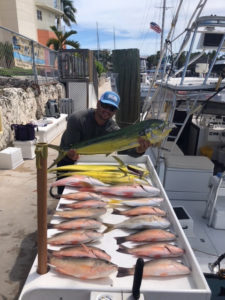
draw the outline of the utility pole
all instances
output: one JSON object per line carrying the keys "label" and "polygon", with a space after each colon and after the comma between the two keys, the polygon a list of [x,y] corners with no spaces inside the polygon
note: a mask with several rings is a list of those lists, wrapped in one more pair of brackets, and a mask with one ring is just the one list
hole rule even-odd
{"label": "utility pole", "polygon": [[97,57],[99,62],[99,54],[100,46],[99,37],[98,28],[98,24],[96,21],[97,33]]}

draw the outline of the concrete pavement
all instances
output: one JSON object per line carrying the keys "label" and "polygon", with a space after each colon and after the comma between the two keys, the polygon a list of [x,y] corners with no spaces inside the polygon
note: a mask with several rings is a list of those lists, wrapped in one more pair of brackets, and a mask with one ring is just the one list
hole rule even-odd
{"label": "concrete pavement", "polygon": [[[17,300],[26,279],[37,252],[36,238],[37,226],[37,214],[36,169],[36,158],[32,160],[26,160],[14,170],[0,170],[0,192],[1,196],[0,205],[0,237],[1,241],[0,252],[0,263],[1,267],[0,278],[0,300]],[[54,199],[48,194],[48,206],[49,220],[54,211],[58,201]],[[50,165],[57,155],[56,150],[48,149],[48,165]],[[50,143],[58,145],[60,141],[61,135]],[[48,175],[48,187],[53,180],[52,175]]]}
{"label": "concrete pavement", "polygon": [[[0,264],[1,268],[0,277],[0,300],[17,300],[27,277],[37,252],[36,236],[37,230],[37,214],[36,169],[36,159],[31,160],[24,160],[23,164],[13,170],[0,170],[0,229],[0,237],[1,241],[0,252]],[[48,193],[48,211],[50,220],[57,204],[57,200],[53,199]],[[99,86],[99,98],[104,91],[111,90],[111,84],[110,80],[103,80]],[[55,159],[57,154],[55,150],[48,149],[48,166]],[[61,137],[61,135],[50,143],[59,145]],[[48,185],[48,190],[50,184],[53,180],[49,174]]]}

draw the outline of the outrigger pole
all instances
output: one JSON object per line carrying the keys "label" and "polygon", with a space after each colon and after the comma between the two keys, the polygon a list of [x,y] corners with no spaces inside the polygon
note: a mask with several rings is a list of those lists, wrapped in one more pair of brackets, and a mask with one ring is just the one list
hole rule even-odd
{"label": "outrigger pole", "polygon": [[44,143],[37,143],[35,151],[36,157],[37,179],[37,223],[38,231],[37,229],[38,234],[37,238],[38,250],[38,262],[37,273],[42,274],[40,275],[47,273],[47,215],[47,166],[48,148],[48,144]]}

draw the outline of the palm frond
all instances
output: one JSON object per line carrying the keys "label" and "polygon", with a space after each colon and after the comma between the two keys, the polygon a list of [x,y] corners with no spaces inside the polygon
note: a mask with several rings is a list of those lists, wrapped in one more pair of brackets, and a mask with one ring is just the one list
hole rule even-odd
{"label": "palm frond", "polygon": [[46,46],[49,47],[52,45],[53,45],[54,50],[57,50],[55,51],[59,50],[60,46],[59,48],[59,40],[55,38],[51,38],[47,41]]}
{"label": "palm frond", "polygon": [[63,6],[64,15],[63,16],[63,20],[67,26],[71,26],[71,22],[76,23],[75,14],[77,11],[75,7],[73,5],[73,1],[71,0],[62,0]]}
{"label": "palm frond", "polygon": [[74,34],[77,34],[77,31],[73,30],[66,32],[65,33],[63,36],[63,40],[65,40],[69,37]]}
{"label": "palm frond", "polygon": [[79,42],[74,41],[70,40],[67,40],[63,43],[66,45],[68,45],[76,49],[79,49],[80,47],[80,46]]}

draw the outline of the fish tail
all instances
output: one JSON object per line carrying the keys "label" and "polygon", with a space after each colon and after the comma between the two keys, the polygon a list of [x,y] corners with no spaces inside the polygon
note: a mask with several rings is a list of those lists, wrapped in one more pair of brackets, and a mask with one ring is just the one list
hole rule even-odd
{"label": "fish tail", "polygon": [[119,248],[117,250],[118,252],[128,254],[129,252],[129,248],[124,246],[125,245],[119,245]]}
{"label": "fish tail", "polygon": [[51,254],[55,251],[51,249],[48,249],[47,255],[48,253],[47,257],[48,256],[49,259],[50,255],[53,255]]}
{"label": "fish tail", "polygon": [[121,211],[117,209],[114,208],[112,214],[121,215]]}
{"label": "fish tail", "polygon": [[103,232],[103,234],[111,231],[114,229],[114,225],[113,224],[105,223],[101,223],[107,227]]}
{"label": "fish tail", "polygon": [[120,244],[125,242],[126,241],[126,237],[115,237],[115,238],[117,242],[117,244]]}
{"label": "fish tail", "polygon": [[117,276],[115,277],[123,277],[128,276],[133,274],[133,268],[127,268],[119,267],[118,270]]}
{"label": "fish tail", "polygon": [[108,203],[111,204],[117,204],[121,203],[121,200],[111,199],[110,199]]}
{"label": "fish tail", "polygon": [[55,228],[55,224],[49,223],[48,225],[47,223],[47,228],[50,229],[51,229]]}
{"label": "fish tail", "polygon": [[65,204],[60,204],[60,206],[58,208],[60,209],[67,208],[67,205]]}

